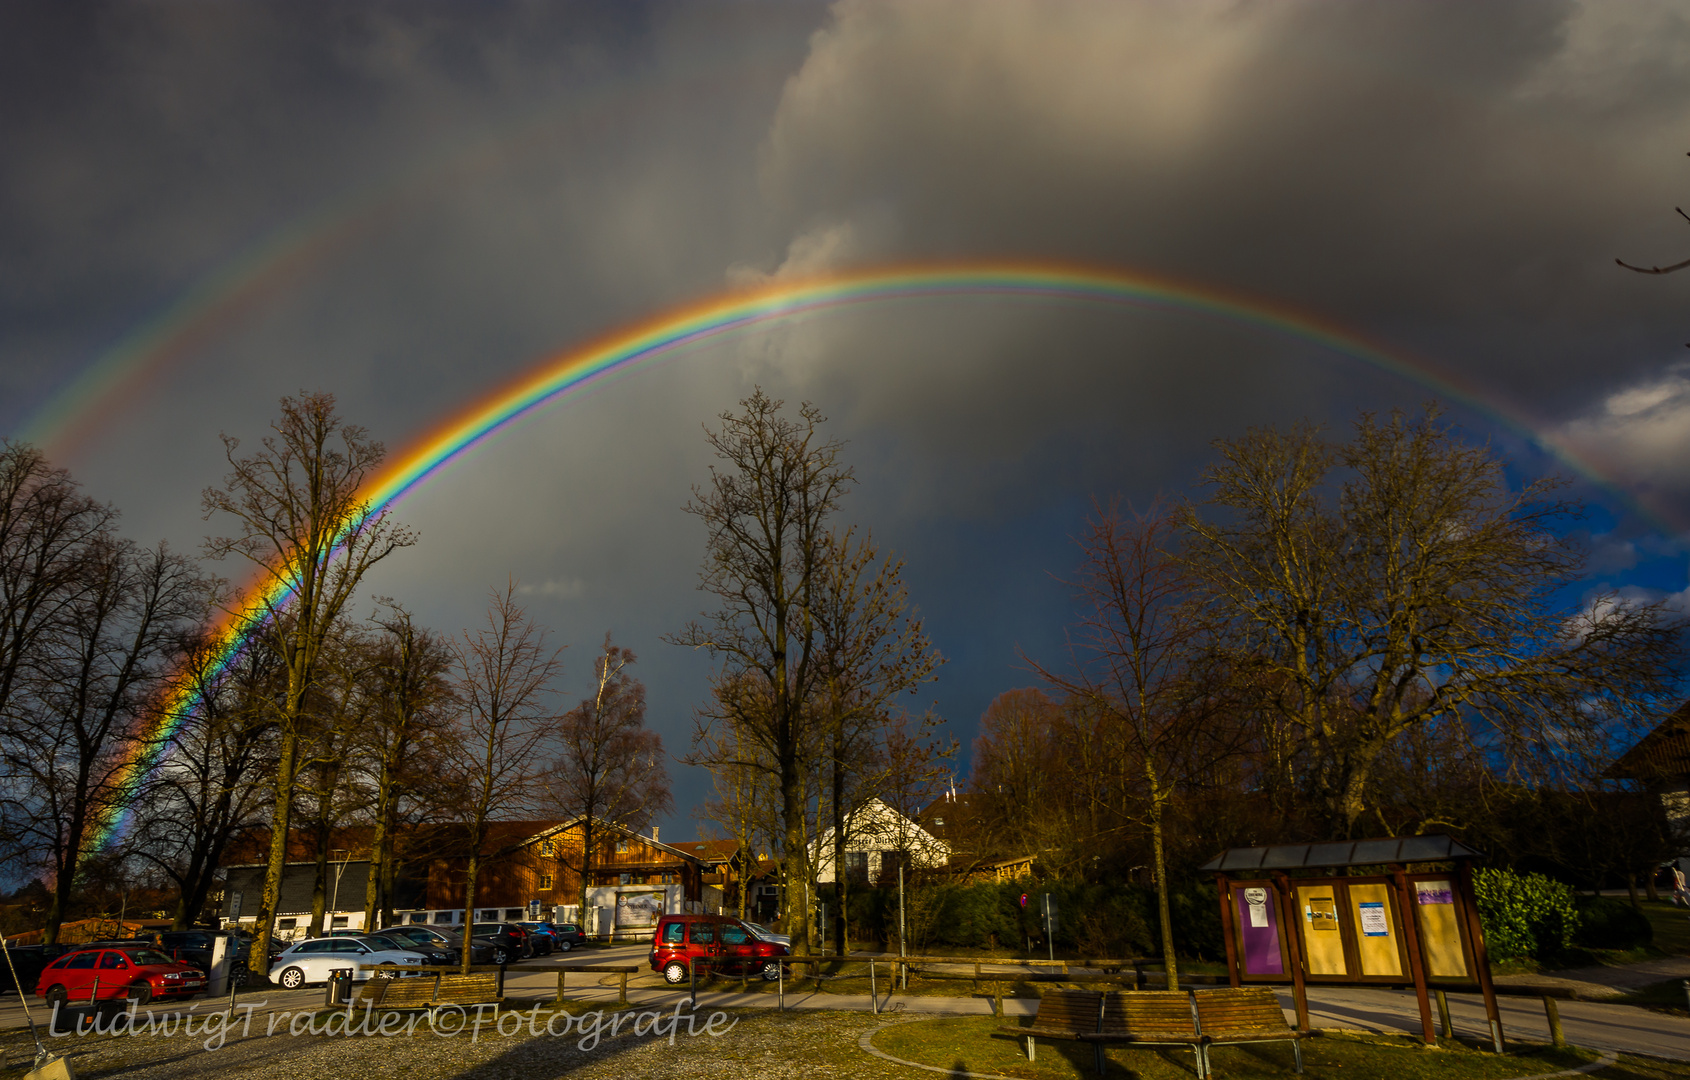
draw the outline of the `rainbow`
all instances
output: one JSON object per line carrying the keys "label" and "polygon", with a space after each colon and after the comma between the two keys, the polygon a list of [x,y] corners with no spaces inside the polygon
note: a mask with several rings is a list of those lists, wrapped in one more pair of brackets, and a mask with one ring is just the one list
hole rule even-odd
{"label": "rainbow", "polygon": [[[1574,470],[1611,490],[1613,486],[1561,446],[1546,443],[1523,419],[1503,414],[1475,386],[1428,362],[1369,339],[1333,321],[1262,298],[1114,267],[1052,262],[1006,261],[902,264],[792,280],[775,280],[759,287],[733,290],[662,312],[551,357],[418,438],[365,486],[361,517],[344,525],[342,536],[373,515],[386,513],[468,452],[516,423],[608,379],[652,365],[685,349],[738,332],[835,309],[893,301],[963,298],[980,300],[1024,298],[1176,312],[1216,319],[1310,344],[1411,381],[1490,416],[1549,450]],[[117,795],[91,835],[95,851],[109,844],[125,827],[133,795],[196,704],[199,682],[184,675],[176,683],[122,769]],[[206,671],[216,676],[240,653],[246,628],[287,603],[286,576],[273,576],[217,629]]]}

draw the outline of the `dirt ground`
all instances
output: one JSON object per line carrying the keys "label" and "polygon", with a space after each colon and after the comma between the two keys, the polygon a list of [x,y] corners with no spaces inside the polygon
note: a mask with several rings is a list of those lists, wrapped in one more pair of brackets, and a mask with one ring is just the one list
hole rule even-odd
{"label": "dirt ground", "polygon": [[[295,1021],[284,1016],[267,1035],[268,1017],[256,1016],[245,1033],[239,1018],[224,1037],[197,1025],[192,1035],[179,1027],[174,1034],[90,1035],[43,1039],[52,1053],[66,1055],[79,1080],[121,1076],[128,1080],[177,1080],[237,1076],[245,1080],[301,1080],[332,1075],[369,1080],[541,1080],[556,1077],[585,1080],[717,1076],[724,1066],[733,1074],[764,1078],[908,1076],[909,1071],[869,1057],[856,1046],[860,1034],[883,1023],[871,1014],[823,1012],[779,1013],[767,1010],[697,1013],[689,1034],[688,1012],[663,1011],[630,1009],[613,1035],[614,1010],[563,1019],[564,1014],[504,1012],[502,1035],[489,1015],[477,1036],[468,1017],[461,1032],[445,1037],[419,1022],[408,1035],[398,1023],[389,1034],[343,1034],[344,1014],[324,1033],[324,1013],[315,1016],[318,1035],[308,1033],[313,1014],[300,1014],[300,1034],[288,1031]],[[13,1032],[0,1043],[5,1078],[20,1076],[30,1067],[35,1049],[26,1032]]]}

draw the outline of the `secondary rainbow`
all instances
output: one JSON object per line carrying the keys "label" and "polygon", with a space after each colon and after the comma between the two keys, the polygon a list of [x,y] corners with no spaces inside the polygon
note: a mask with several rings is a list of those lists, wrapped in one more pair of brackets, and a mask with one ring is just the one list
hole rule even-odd
{"label": "secondary rainbow", "polygon": [[[668,310],[558,354],[440,424],[411,444],[365,487],[365,515],[385,513],[469,451],[519,421],[607,379],[659,362],[694,346],[740,332],[833,309],[894,301],[951,299],[981,301],[1018,298],[1164,310],[1233,323],[1303,342],[1391,373],[1474,408],[1542,445],[1573,469],[1610,490],[1615,486],[1560,446],[1543,438],[1523,419],[1505,412],[1469,383],[1428,362],[1369,339],[1326,318],[1273,301],[1194,283],[1107,266],[1019,261],[902,264],[792,280],[774,280],[760,287],[734,290]],[[130,800],[196,702],[194,683],[182,678],[166,696],[149,730],[137,741],[124,770],[118,794],[91,836],[93,850],[105,846],[124,829]],[[280,583],[258,591],[217,629],[210,668],[219,673],[241,652],[244,626],[287,603],[288,588]]]}

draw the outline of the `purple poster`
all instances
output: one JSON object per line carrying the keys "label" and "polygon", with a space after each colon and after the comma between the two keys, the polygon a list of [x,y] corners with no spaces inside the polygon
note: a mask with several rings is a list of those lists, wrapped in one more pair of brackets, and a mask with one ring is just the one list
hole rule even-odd
{"label": "purple poster", "polygon": [[1272,891],[1264,887],[1253,886],[1234,889],[1237,906],[1243,946],[1243,973],[1249,975],[1284,975],[1278,935],[1276,902]]}

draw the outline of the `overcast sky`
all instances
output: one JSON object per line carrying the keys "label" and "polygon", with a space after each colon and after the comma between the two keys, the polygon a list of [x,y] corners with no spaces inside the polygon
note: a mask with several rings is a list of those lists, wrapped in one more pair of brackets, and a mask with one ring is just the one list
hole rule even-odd
{"label": "overcast sky", "polygon": [[[42,3],[0,5],[0,431],[36,438],[141,538],[198,548],[200,491],[223,476],[219,432],[256,441],[285,393],[322,389],[394,451],[466,402],[578,341],[747,280],[926,258],[1078,258],[1249,293],[1430,359],[1477,387],[1480,405],[1450,412],[1473,439],[1491,440],[1525,478],[1565,468],[1544,447],[1565,446],[1606,478],[1572,488],[1591,504],[1592,588],[1684,593],[1690,473],[1690,273],[1649,278],[1616,267],[1690,258],[1690,226],[1672,210],[1690,199],[1690,18],[1683,3],[946,2],[736,3]],[[1187,493],[1214,440],[1308,417],[1341,432],[1360,411],[1419,406],[1428,388],[1283,336],[1189,314],[950,300],[860,307],[699,349],[552,409],[461,461],[399,511],[422,538],[369,583],[447,633],[475,621],[490,589],[514,577],[567,653],[566,705],[580,696],[604,632],[634,649],[668,750],[684,754],[709,661],[662,642],[706,603],[694,589],[704,536],[680,508],[708,472],[702,428],[756,386],[822,407],[861,479],[843,514],[905,557],[911,591],[948,663],[928,695],[965,748],[993,695],[1033,681],[1018,653],[1055,659],[1070,606],[1060,583],[1089,499]],[[687,838],[708,779],[676,762],[676,809],[664,837]],[[79,391],[78,379],[108,369],[138,376],[106,396]]]}

